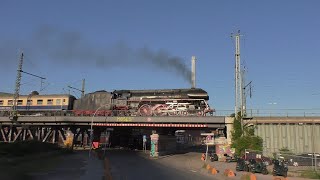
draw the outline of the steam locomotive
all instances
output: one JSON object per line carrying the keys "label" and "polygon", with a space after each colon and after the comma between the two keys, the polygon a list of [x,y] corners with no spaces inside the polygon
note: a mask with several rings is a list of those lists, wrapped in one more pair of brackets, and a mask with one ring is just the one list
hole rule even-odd
{"label": "steam locomotive", "polygon": [[[116,90],[112,92],[102,91],[98,91],[87,94],[83,98],[77,99],[71,95],[40,95],[36,92],[30,94],[25,96],[20,96],[17,102],[17,108],[20,115],[52,114],[63,111],[70,115],[79,116],[90,116],[94,115],[101,116],[201,116],[212,115],[215,109],[211,109],[208,103],[209,97],[207,92],[199,88],[193,88],[191,89],[170,89],[148,90]],[[13,107],[13,95],[0,95],[0,114],[5,115]]]}

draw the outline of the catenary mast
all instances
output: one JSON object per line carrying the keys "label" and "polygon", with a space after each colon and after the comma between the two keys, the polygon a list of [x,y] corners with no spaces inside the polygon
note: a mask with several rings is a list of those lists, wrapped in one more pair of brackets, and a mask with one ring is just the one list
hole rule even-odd
{"label": "catenary mast", "polygon": [[19,97],[20,89],[22,74],[22,68],[24,55],[23,52],[22,52],[19,60],[17,72],[15,88],[14,99],[13,103],[13,107],[12,116],[14,116],[14,118],[17,114],[17,106]]}
{"label": "catenary mast", "polygon": [[235,117],[240,111],[240,115],[242,118],[243,112],[243,90],[242,74],[241,70],[240,53],[240,30],[237,30],[239,31],[235,34],[232,34],[231,37],[235,38]]}

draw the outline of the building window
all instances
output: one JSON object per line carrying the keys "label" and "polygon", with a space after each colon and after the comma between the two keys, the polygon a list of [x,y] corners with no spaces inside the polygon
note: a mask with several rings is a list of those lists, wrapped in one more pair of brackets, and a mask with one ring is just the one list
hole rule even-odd
{"label": "building window", "polygon": [[56,99],[56,105],[61,105],[61,99]]}
{"label": "building window", "polygon": [[63,103],[67,102],[66,101],[66,99],[63,99]]}
{"label": "building window", "polygon": [[8,100],[8,105],[13,105],[13,100]]}
{"label": "building window", "polygon": [[17,105],[22,105],[23,104],[23,100],[18,100]]}
{"label": "building window", "polygon": [[37,105],[42,105],[43,104],[43,100],[41,99],[39,100],[37,100]]}
{"label": "building window", "polygon": [[48,99],[47,101],[47,105],[52,105],[53,103],[53,99]]}
{"label": "building window", "polygon": [[3,102],[5,101],[1,100],[0,101],[0,105],[3,105]]}
{"label": "building window", "polygon": [[32,102],[32,100],[27,100],[27,104],[28,106],[32,105],[33,100]]}

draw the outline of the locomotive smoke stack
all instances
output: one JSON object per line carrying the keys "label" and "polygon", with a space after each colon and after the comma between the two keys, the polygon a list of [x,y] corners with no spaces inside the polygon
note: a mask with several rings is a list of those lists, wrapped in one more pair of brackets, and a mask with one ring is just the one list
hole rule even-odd
{"label": "locomotive smoke stack", "polygon": [[191,79],[192,87],[190,88],[194,88],[192,89],[196,88],[196,57],[194,56],[192,56],[191,65],[192,66],[191,69]]}

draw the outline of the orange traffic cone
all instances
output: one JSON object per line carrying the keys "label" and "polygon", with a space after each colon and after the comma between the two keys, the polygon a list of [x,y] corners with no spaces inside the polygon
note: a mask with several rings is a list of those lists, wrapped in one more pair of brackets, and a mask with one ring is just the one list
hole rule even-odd
{"label": "orange traffic cone", "polygon": [[228,177],[233,177],[237,175],[232,171],[233,170],[228,169],[226,169],[224,173],[224,175]]}
{"label": "orange traffic cone", "polygon": [[212,168],[211,173],[212,174],[214,175],[218,173],[218,171],[214,168]]}

